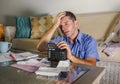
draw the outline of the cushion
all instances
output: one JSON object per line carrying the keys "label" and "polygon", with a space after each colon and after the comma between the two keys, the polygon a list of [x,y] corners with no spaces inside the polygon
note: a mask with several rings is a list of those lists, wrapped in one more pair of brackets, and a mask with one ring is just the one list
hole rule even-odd
{"label": "cushion", "polygon": [[19,17],[16,17],[16,23],[17,21],[16,26],[16,33],[15,37],[18,38],[29,38],[31,33],[31,28],[30,21],[30,17],[21,16],[17,16]]}
{"label": "cushion", "polygon": [[13,45],[12,46],[13,49],[16,49],[26,51],[31,51],[32,50],[33,51],[38,49],[36,47],[39,41],[39,39],[35,39],[25,38],[14,38],[12,41]]}
{"label": "cushion", "polygon": [[[51,27],[53,23],[52,24],[53,17],[50,15],[46,15],[48,16],[36,17],[31,16],[30,18],[32,31],[31,29],[31,38],[41,38],[44,33]],[[54,36],[58,33],[56,31]]]}
{"label": "cushion", "polygon": [[3,32],[4,27],[3,24],[0,24],[0,41],[3,41],[4,39],[4,30]]}
{"label": "cushion", "polygon": [[15,26],[5,26],[4,28],[5,40],[6,41],[11,42],[12,40],[15,36],[16,28]]}
{"label": "cushion", "polygon": [[112,32],[116,32],[119,31],[120,27],[120,14],[116,15],[116,16],[112,22],[107,32],[106,31],[105,40],[106,40]]}

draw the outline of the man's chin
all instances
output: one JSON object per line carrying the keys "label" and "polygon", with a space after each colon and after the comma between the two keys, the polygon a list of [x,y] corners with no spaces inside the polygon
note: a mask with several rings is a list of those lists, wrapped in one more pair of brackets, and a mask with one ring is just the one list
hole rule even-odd
{"label": "man's chin", "polygon": [[64,35],[69,38],[72,36],[68,35]]}
{"label": "man's chin", "polygon": [[71,36],[72,35],[65,33],[67,34],[63,34],[67,37],[70,38]]}

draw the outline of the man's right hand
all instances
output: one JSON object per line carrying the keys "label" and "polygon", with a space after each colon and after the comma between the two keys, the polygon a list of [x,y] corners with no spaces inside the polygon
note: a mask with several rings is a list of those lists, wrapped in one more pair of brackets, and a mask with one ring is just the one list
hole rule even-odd
{"label": "man's right hand", "polygon": [[54,23],[54,25],[56,28],[60,26],[60,22],[61,18],[65,16],[65,12],[60,12],[62,13],[58,13],[55,18]]}
{"label": "man's right hand", "polygon": [[70,61],[72,59],[70,59],[72,55],[71,50],[68,44],[64,41],[59,41],[61,42],[57,42],[55,43],[58,47],[59,48],[63,50],[64,48],[67,52],[67,57]]}

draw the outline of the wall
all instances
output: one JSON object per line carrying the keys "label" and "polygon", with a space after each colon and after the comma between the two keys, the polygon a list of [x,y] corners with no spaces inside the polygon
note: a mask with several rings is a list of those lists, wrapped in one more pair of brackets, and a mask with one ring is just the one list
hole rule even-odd
{"label": "wall", "polygon": [[90,13],[103,12],[120,11],[120,0],[0,0],[0,23],[2,23],[6,25],[15,25],[15,16],[22,16],[20,15],[28,16],[32,15],[34,16],[38,16],[42,14],[55,14],[61,11],[67,10],[71,11],[75,13]]}

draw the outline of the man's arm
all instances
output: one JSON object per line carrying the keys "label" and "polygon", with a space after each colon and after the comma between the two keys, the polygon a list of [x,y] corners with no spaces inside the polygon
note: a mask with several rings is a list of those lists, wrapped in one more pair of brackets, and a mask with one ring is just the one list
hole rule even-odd
{"label": "man's arm", "polygon": [[64,12],[57,14],[57,15],[54,22],[52,27],[46,32],[40,40],[37,46],[37,49],[40,51],[47,50],[47,45],[48,43],[51,39],[55,31],[58,27],[60,24],[60,22],[61,18],[65,16],[65,13]]}
{"label": "man's arm", "polygon": [[53,25],[43,36],[40,40],[37,46],[37,48],[40,52],[41,51],[47,50],[47,45],[48,43],[51,39],[56,29],[56,26]]}
{"label": "man's arm", "polygon": [[66,49],[67,53],[67,58],[73,62],[73,63],[84,64],[89,65],[96,66],[96,58],[89,57],[85,59],[82,59],[75,56],[71,53],[71,49],[70,48],[68,44],[67,46],[67,43],[63,41],[59,42],[57,42],[56,45],[61,49]]}
{"label": "man's arm", "polygon": [[96,66],[96,59],[94,58],[89,57],[85,59],[81,59],[72,55],[70,56],[69,57],[69,58],[72,62],[80,64],[91,65],[92,66]]}

